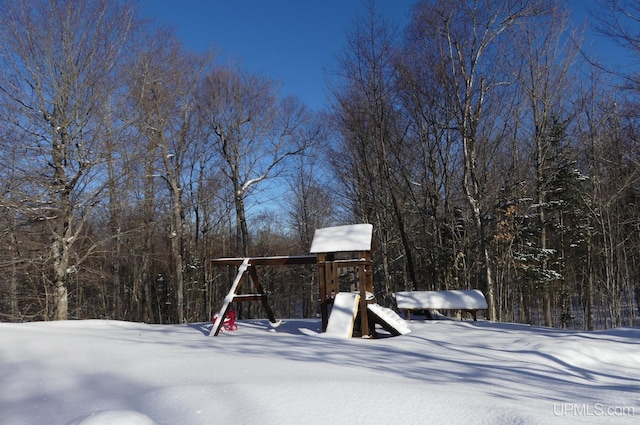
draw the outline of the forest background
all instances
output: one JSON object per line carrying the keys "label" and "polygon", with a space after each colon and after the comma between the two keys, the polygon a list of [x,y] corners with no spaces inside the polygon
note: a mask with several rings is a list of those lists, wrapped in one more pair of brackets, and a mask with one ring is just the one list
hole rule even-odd
{"label": "forest background", "polygon": [[[480,288],[488,298],[488,319],[584,329],[637,325],[640,315],[640,195],[639,106],[640,6],[632,0],[589,1],[595,27],[575,26],[566,2],[546,0],[417,0],[405,27],[390,25],[371,3],[350,29],[328,89],[329,107],[315,112],[295,97],[280,95],[278,82],[233,62],[217,63],[213,51],[197,53],[186,50],[173,32],[142,19],[135,2],[102,0],[4,0],[0,16],[0,320],[6,321],[97,318],[164,323],[207,321],[227,292],[235,270],[211,267],[211,258],[307,254],[315,229],[340,224],[373,223],[376,245],[374,278],[378,302],[392,308],[394,291]],[[313,267],[296,266],[260,270],[277,317],[316,317],[317,278]],[[629,54],[625,66],[612,69],[588,48],[587,31],[601,33]],[[240,317],[259,317],[261,310],[243,306]],[[355,275],[344,269],[340,282],[348,289]]]}

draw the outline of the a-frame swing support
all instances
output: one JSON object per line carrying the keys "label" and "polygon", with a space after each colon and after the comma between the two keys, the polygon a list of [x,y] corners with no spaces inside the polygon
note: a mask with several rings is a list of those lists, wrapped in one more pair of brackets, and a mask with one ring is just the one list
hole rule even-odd
{"label": "a-frame swing support", "polygon": [[[316,255],[311,255],[307,256],[288,256],[266,257],[232,258],[224,258],[212,260],[215,265],[222,266],[238,266],[238,271],[229,291],[224,300],[222,306],[210,331],[210,336],[217,336],[223,325],[225,317],[233,302],[244,302],[260,300],[270,322],[274,325],[278,323],[268,302],[268,293],[264,290],[257,273],[255,266],[285,265],[302,264],[315,264],[316,260]],[[242,282],[246,277],[248,274],[254,286],[255,293],[246,294],[238,294]]]}

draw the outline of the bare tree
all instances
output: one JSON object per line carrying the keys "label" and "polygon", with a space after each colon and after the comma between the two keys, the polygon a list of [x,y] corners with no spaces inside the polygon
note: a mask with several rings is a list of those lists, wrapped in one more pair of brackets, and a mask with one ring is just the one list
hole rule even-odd
{"label": "bare tree", "polygon": [[304,153],[317,139],[320,130],[314,126],[310,112],[297,100],[290,97],[278,99],[276,84],[270,79],[242,71],[238,66],[224,66],[215,70],[204,79],[200,92],[200,113],[210,132],[211,141],[220,159],[221,168],[232,187],[236,217],[236,250],[239,255],[248,256],[250,247],[245,201],[249,193],[260,183],[281,173],[290,158]]}
{"label": "bare tree", "polygon": [[111,118],[107,112],[118,89],[118,81],[115,76],[121,55],[135,27],[133,6],[103,0],[87,2],[71,0],[58,2],[44,1],[10,0],[3,3],[0,32],[0,94],[5,105],[15,110],[17,119],[3,123],[11,130],[11,139],[6,142],[21,144],[20,156],[13,163],[3,164],[15,171],[21,183],[12,195],[14,199],[19,199],[23,217],[44,223],[51,235],[50,257],[51,269],[50,281],[55,289],[54,295],[55,319],[67,319],[69,314],[68,281],[87,252],[73,260],[72,249],[80,237],[92,210],[104,195],[106,174],[103,167],[105,162],[105,141],[116,136],[114,127],[108,122]]}
{"label": "bare tree", "polygon": [[[596,22],[596,30],[630,53],[635,58],[634,61],[640,60],[640,32],[638,28],[640,24],[640,4],[634,0],[600,0],[589,4],[590,11]],[[640,75],[635,66],[631,67],[627,66],[620,66],[615,69],[610,65],[598,65],[598,67],[607,69],[611,72],[624,78],[626,86],[634,90],[640,90]]]}
{"label": "bare tree", "polygon": [[325,172],[323,175],[316,156],[310,155],[297,158],[293,165],[294,170],[288,178],[288,190],[290,194],[286,196],[289,225],[301,251],[308,252],[316,229],[329,226],[336,221],[335,211],[336,205],[332,189]]}
{"label": "bare tree", "polygon": [[458,224],[455,211],[459,208],[459,188],[457,183],[462,178],[460,157],[450,111],[446,102],[446,87],[441,81],[446,68],[437,49],[433,49],[430,43],[426,43],[420,25],[413,25],[406,32],[398,65],[398,89],[404,112],[407,117],[407,136],[412,139],[407,157],[408,183],[402,188],[410,197],[413,209],[418,212],[421,228],[417,231],[422,260],[430,290],[459,288],[462,283],[467,281],[464,260],[465,240]]}
{"label": "bare tree", "polygon": [[[405,206],[405,191],[398,189],[403,186],[404,155],[406,151],[405,128],[399,109],[395,81],[396,77],[395,70],[399,51],[396,47],[397,31],[376,12],[373,2],[369,2],[366,14],[358,18],[347,37],[347,45],[339,60],[338,79],[332,88],[335,101],[333,108],[333,122],[341,137],[332,155],[336,172],[344,182],[353,201],[351,211],[353,217],[373,224],[379,244],[383,278],[380,294],[387,303],[391,303],[390,295],[397,287],[417,289],[418,281],[415,268],[414,252],[409,232],[410,224],[409,213]],[[391,261],[396,263],[398,280],[391,277]]]}
{"label": "bare tree", "polygon": [[486,144],[491,140],[500,141],[499,135],[490,133],[491,123],[486,118],[488,97],[504,83],[500,79],[502,73],[499,67],[501,49],[507,48],[509,44],[503,34],[525,19],[542,12],[541,3],[533,0],[511,1],[489,0],[472,1],[458,0],[453,1],[420,1],[415,8],[413,16],[414,32],[423,36],[439,53],[446,66],[443,82],[448,92],[446,101],[451,109],[454,124],[460,136],[463,159],[463,172],[462,187],[478,236],[478,248],[483,269],[487,300],[489,304],[488,316],[492,321],[497,317],[495,301],[494,272],[487,243],[489,235],[483,210],[486,206],[486,181],[482,176],[491,155],[486,155],[493,149]]}
{"label": "bare tree", "polygon": [[184,216],[185,210],[184,189],[189,187],[188,172],[190,165],[200,157],[200,150],[203,146],[202,136],[199,131],[195,99],[201,76],[211,59],[210,55],[195,55],[183,52],[181,45],[169,31],[159,31],[139,55],[132,79],[131,96],[140,115],[137,121],[141,135],[146,139],[150,156],[145,159],[153,164],[147,171],[154,170],[151,176],[161,178],[168,188],[169,196],[170,225],[167,232],[173,263],[173,274],[172,279],[174,288],[177,320],[181,324],[184,320],[184,280],[183,276],[184,262]]}
{"label": "bare tree", "polygon": [[[287,179],[289,195],[285,197],[288,220],[294,252],[308,254],[316,229],[333,225],[337,220],[336,208],[337,204],[330,178],[326,172],[322,173],[322,167],[319,161],[320,155],[310,155],[297,158],[293,165],[294,170]],[[317,273],[312,266],[301,266],[297,281],[292,289],[300,294],[300,308],[303,317],[312,317],[316,311],[318,306],[317,302],[318,284],[316,277]]]}

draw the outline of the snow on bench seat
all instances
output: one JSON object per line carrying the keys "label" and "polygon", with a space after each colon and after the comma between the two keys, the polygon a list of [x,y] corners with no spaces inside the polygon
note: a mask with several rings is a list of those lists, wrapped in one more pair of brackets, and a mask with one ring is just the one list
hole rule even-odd
{"label": "snow on bench seat", "polygon": [[397,308],[400,310],[405,310],[407,320],[410,320],[410,311],[429,310],[460,310],[472,312],[475,321],[477,311],[487,309],[488,305],[482,292],[476,289],[472,290],[423,291],[412,291],[396,292],[395,295]]}

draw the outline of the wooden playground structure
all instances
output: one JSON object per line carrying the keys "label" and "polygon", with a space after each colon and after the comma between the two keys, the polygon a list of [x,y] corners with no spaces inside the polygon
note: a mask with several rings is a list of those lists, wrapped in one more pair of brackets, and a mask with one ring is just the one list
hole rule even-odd
{"label": "wooden playground structure", "polygon": [[[345,337],[352,337],[357,317],[359,317],[359,331],[363,337],[372,337],[375,333],[375,323],[378,323],[394,335],[410,332],[395,313],[376,304],[373,285],[373,274],[372,253],[374,249],[373,240],[373,226],[369,223],[325,228],[316,230],[310,251],[310,255],[238,258],[221,258],[212,260],[213,266],[231,266],[238,267],[238,271],[229,291],[215,319],[210,335],[217,336],[223,327],[225,318],[230,310],[232,303],[252,301],[260,301],[271,324],[276,327],[280,322],[276,320],[268,301],[268,293],[264,290],[255,266],[315,265],[318,271],[319,283],[319,306],[322,323],[322,331]],[[340,269],[349,268],[357,270],[357,284],[347,292],[341,292],[339,281]],[[253,284],[253,293],[240,293],[239,290],[247,275]]]}

